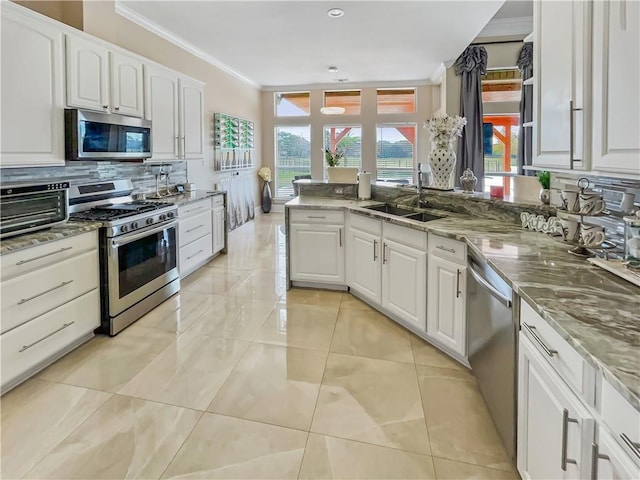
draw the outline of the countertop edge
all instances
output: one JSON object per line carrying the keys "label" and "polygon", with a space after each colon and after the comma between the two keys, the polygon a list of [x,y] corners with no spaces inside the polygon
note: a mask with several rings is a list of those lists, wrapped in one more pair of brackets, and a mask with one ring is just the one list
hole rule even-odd
{"label": "countertop edge", "polygon": [[0,241],[0,256],[9,254],[66,238],[79,235],[99,229],[102,225],[100,222],[80,222],[68,221],[66,223],[47,229]]}

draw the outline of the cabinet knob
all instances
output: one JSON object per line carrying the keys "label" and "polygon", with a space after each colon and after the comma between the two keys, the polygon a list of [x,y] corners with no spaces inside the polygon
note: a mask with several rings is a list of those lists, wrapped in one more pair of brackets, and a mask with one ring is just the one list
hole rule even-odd
{"label": "cabinet knob", "polygon": [[119,111],[120,109],[120,107],[115,107],[114,109],[115,111]]}
{"label": "cabinet knob", "polygon": [[108,109],[108,105],[103,105],[102,108],[106,110]]}

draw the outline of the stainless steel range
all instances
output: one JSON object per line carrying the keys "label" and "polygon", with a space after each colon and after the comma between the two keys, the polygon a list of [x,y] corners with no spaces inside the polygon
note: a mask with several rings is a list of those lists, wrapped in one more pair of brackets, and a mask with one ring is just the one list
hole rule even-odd
{"label": "stainless steel range", "polygon": [[131,195],[133,188],[130,179],[106,182],[72,186],[70,190],[70,219],[103,222],[99,235],[100,239],[101,305],[102,313],[101,332],[113,336],[181,289],[177,265],[178,247],[177,209],[175,205],[145,201],[133,201]]}

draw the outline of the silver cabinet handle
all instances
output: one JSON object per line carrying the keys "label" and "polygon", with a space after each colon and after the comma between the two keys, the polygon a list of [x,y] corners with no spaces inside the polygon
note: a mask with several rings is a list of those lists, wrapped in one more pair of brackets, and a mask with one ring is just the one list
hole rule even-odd
{"label": "silver cabinet handle", "polygon": [[456,280],[456,298],[460,298],[459,297],[462,292],[460,290],[460,280],[461,270],[459,269],[457,269]]}
{"label": "silver cabinet handle", "polygon": [[182,158],[186,158],[186,140],[185,136],[182,136],[182,147],[183,145],[182,152]]}
{"label": "silver cabinet handle", "polygon": [[582,111],[582,108],[574,108],[574,102],[572,99],[569,103],[569,111],[570,117],[569,121],[570,131],[569,161],[569,168],[572,169],[574,168],[574,162],[577,161],[574,157],[574,112],[578,111]]}
{"label": "silver cabinet handle", "polygon": [[569,413],[566,407],[563,411],[562,440],[561,463],[561,469],[565,472],[567,468],[567,464],[577,464],[576,460],[567,458],[568,438],[568,426],[569,422],[579,424],[578,420],[573,418],[569,417]]}
{"label": "silver cabinet handle", "polygon": [[308,215],[307,218],[314,219],[324,219],[327,217],[323,216],[316,216]]}
{"label": "silver cabinet handle", "polygon": [[114,111],[119,111],[120,109],[120,107],[114,107]]}
{"label": "silver cabinet handle", "polygon": [[65,247],[53,252],[48,253],[38,256],[25,260],[18,261],[15,265],[17,266],[25,264],[34,261],[63,252],[69,250],[70,250],[74,247],[72,246],[68,247]]}
{"label": "silver cabinet handle", "polygon": [[620,433],[620,437],[624,443],[628,446],[635,455],[637,457],[640,459],[640,443],[633,442],[625,433]]}
{"label": "silver cabinet handle", "polygon": [[204,225],[202,224],[200,225],[199,225],[191,229],[187,230],[186,229],[186,233],[190,233],[191,232],[199,229],[200,228],[204,227]]}
{"label": "silver cabinet handle", "polygon": [[436,245],[436,247],[434,248],[439,249],[451,253],[455,254],[455,249],[445,247],[440,245]]}
{"label": "silver cabinet handle", "polygon": [[342,228],[339,228],[339,247],[342,247]]}
{"label": "silver cabinet handle", "polygon": [[48,338],[61,331],[65,329],[75,323],[75,321],[71,321],[71,322],[63,324],[64,325],[50,333],[38,340],[28,345],[24,345],[19,351],[20,353],[34,346]]}
{"label": "silver cabinet handle", "polygon": [[374,240],[373,243],[373,260],[376,261],[377,259],[377,240]]}
{"label": "silver cabinet handle", "polygon": [[188,257],[187,256],[187,260],[191,260],[190,259],[197,256],[205,250],[203,250],[202,249],[198,251],[194,254]]}
{"label": "silver cabinet handle", "polygon": [[105,110],[107,110],[108,109],[108,105],[104,105],[101,107]]}
{"label": "silver cabinet handle", "polygon": [[67,285],[73,283],[73,279],[69,281],[65,281],[58,285],[51,288],[47,290],[30,297],[22,299],[17,303],[17,305],[21,305],[42,296],[58,289],[62,288]]}
{"label": "silver cabinet handle", "polygon": [[599,452],[599,448],[597,444],[593,443],[592,446],[592,450],[591,475],[590,480],[597,480],[598,476],[598,462],[600,459],[605,460],[610,460],[610,457],[608,455],[600,454]]}
{"label": "silver cabinet handle", "polygon": [[538,343],[548,356],[552,357],[559,352],[558,351],[550,348],[545,344],[535,331],[536,327],[528,325],[528,324],[524,322],[522,324],[532,337]]}
{"label": "silver cabinet handle", "polygon": [[176,136],[174,138],[174,152],[177,158],[180,158],[179,145],[179,138],[180,137]]}
{"label": "silver cabinet handle", "polygon": [[386,242],[384,243],[383,244],[383,264],[386,264],[387,260],[386,255],[386,250],[387,246]]}

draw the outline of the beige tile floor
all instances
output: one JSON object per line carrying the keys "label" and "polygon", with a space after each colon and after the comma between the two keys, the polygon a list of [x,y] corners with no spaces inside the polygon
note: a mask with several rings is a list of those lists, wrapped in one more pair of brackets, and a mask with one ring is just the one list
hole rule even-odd
{"label": "beige tile floor", "polygon": [[55,479],[156,479],[160,478],[311,479],[519,479],[506,456],[471,373],[452,360],[348,293],[294,289],[286,291],[283,215],[271,213],[229,234],[229,254],[216,259],[183,281],[182,291],[114,338],[97,337],[1,398],[1,478]]}

